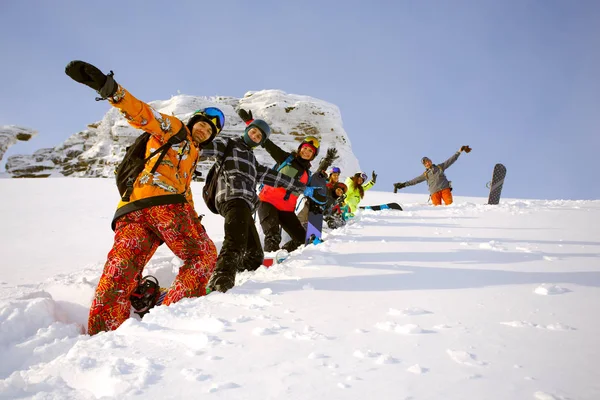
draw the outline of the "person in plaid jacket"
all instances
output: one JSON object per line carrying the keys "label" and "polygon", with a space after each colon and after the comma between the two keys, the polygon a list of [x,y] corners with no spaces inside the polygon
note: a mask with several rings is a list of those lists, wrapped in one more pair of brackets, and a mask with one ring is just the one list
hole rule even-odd
{"label": "person in plaid jacket", "polygon": [[[255,147],[264,144],[270,134],[270,127],[264,120],[256,119],[246,127],[243,137],[234,138],[220,137],[201,147],[201,157],[221,157],[225,156],[222,169],[217,181],[216,208],[225,219],[224,229],[225,233],[223,245],[219,254],[214,272],[209,281],[207,288],[213,291],[225,292],[234,286],[236,271],[255,270],[263,263],[264,254],[252,215],[259,202],[256,190],[257,185],[262,184],[274,187],[282,187],[294,194],[302,193],[311,197],[314,189],[297,180],[258,163],[253,151]],[[229,143],[231,149],[225,154]]]}

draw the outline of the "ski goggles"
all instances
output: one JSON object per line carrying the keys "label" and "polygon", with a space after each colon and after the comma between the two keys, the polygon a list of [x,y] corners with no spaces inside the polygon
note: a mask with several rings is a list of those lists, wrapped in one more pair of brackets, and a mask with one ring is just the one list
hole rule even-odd
{"label": "ski goggles", "polygon": [[363,172],[358,172],[360,173],[356,173],[355,176],[357,178],[362,178],[363,182],[366,182],[368,178],[366,174]]}
{"label": "ski goggles", "polygon": [[332,175],[334,173],[340,174],[341,172],[340,168],[336,167],[333,167],[331,171]]}
{"label": "ski goggles", "polygon": [[201,115],[208,119],[209,121],[213,123],[219,132],[223,129],[225,122],[225,117],[222,111],[215,107],[206,107],[208,108],[197,110],[193,115]]}
{"label": "ski goggles", "polygon": [[310,136],[308,136],[303,140],[302,145],[307,144],[311,145],[316,149],[314,150],[318,150],[320,146],[320,143],[318,139],[314,137]]}

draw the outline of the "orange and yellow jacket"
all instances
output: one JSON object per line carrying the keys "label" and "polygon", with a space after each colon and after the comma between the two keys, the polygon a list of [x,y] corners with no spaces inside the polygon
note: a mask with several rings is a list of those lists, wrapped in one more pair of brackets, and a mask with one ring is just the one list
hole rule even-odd
{"label": "orange and yellow jacket", "polygon": [[159,113],[147,104],[137,99],[120,86],[113,97],[108,100],[111,105],[120,110],[130,125],[151,134],[146,149],[146,157],[183,129],[186,133],[186,138],[169,149],[157,168],[154,174],[150,172],[160,157],[155,156],[146,163],[145,168],[135,181],[132,193],[128,202],[121,200],[118,205],[112,223],[114,229],[115,221],[120,217],[128,213],[141,209],[163,204],[188,203],[194,205],[190,186],[199,156],[199,150],[193,142],[190,132],[182,121],[175,117]]}

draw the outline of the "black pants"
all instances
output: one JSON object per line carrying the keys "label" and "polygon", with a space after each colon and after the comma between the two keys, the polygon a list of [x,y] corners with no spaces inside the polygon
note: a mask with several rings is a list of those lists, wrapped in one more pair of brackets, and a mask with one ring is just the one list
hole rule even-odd
{"label": "black pants", "polygon": [[293,211],[281,211],[271,204],[266,202],[260,202],[258,209],[258,213],[261,226],[265,235],[264,247],[265,251],[275,251],[280,248],[281,236],[280,226],[286,231],[292,239],[281,247],[288,251],[292,251],[304,244],[306,235],[306,230],[302,225],[296,215]]}
{"label": "black pants", "polygon": [[247,202],[242,199],[234,199],[227,202],[223,207],[221,213],[225,219],[223,244],[217,260],[216,270],[221,271],[239,271],[248,270],[253,271],[262,265],[264,257],[264,253],[261,246],[259,236],[255,226],[250,207]]}

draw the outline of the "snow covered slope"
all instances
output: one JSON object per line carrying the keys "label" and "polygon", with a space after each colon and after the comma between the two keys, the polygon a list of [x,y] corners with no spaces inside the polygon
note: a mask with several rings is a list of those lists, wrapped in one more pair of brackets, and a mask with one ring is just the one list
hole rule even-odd
{"label": "snow covered slope", "polygon": [[[406,211],[362,212],[344,228],[326,233],[324,243],[296,251],[284,264],[238,275],[237,286],[226,294],[216,293],[153,310],[142,321],[133,317],[117,330],[92,337],[82,334],[91,298],[112,242],[110,222],[118,197],[112,179],[0,180],[0,206],[2,220],[0,290],[0,398],[95,399],[103,397],[125,399],[325,399],[600,399],[598,364],[600,352],[600,201],[555,201],[507,199],[498,206],[484,206],[485,199],[457,197],[454,206],[434,208],[424,203],[427,195],[410,195],[368,191],[363,204],[400,201]],[[167,286],[181,262],[163,245],[146,268]],[[222,217],[208,214],[206,228],[220,248],[223,236]],[[198,208],[202,184],[194,184]]]}

